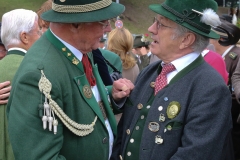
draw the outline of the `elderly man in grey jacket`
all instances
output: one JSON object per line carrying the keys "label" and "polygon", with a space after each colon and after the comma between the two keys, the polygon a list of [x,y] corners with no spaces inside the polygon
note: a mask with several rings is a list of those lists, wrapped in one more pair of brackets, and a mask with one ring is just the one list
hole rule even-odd
{"label": "elderly man in grey jacket", "polygon": [[118,126],[118,138],[113,150],[112,159],[138,160],[210,160],[233,159],[230,132],[232,127],[231,122],[231,96],[229,91],[223,80],[217,72],[204,61],[200,53],[206,48],[209,42],[209,38],[219,38],[219,36],[211,30],[211,26],[217,26],[221,24],[218,15],[216,14],[217,4],[214,0],[167,0],[163,3],[148,6],[153,11],[157,13],[153,23],[148,30],[152,33],[151,37],[153,41],[150,46],[151,52],[163,61],[156,62],[150,65],[140,73],[136,81],[134,89],[125,104],[123,114]]}

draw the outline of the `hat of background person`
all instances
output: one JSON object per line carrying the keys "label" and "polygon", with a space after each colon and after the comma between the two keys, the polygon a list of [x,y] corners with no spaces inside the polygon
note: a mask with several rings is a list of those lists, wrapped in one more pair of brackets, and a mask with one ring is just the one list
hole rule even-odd
{"label": "hat of background person", "polygon": [[217,3],[213,0],[164,0],[166,1],[161,4],[155,4],[149,5],[149,8],[153,11],[169,19],[194,32],[203,36],[215,39],[217,39],[220,37],[215,32],[211,31],[211,25],[215,27],[221,24],[221,23],[217,14],[216,13],[217,7],[218,7]]}
{"label": "hat of background person", "polygon": [[124,6],[118,3],[112,2],[112,0],[53,0],[52,3],[52,9],[43,13],[41,16],[42,19],[46,21],[53,22],[68,23],[89,22],[94,22],[106,20],[117,17],[119,15],[124,12],[125,8]]}
{"label": "hat of background person", "polygon": [[100,42],[102,42],[102,43],[106,41],[106,38],[102,37],[101,36]]}
{"label": "hat of background person", "polygon": [[218,41],[220,45],[225,46],[233,45],[237,43],[239,41],[240,37],[240,29],[236,26],[223,19],[221,19],[221,25],[215,28],[212,28],[212,30],[220,36],[220,37],[219,41]]}
{"label": "hat of background person", "polygon": [[137,35],[136,37],[135,35],[134,41],[133,48],[137,48],[149,45],[151,43],[148,41],[146,41],[144,37],[142,36],[144,35]]}
{"label": "hat of background person", "polygon": [[[0,45],[4,45],[2,42],[1,37],[1,33],[0,35]],[[1,32],[1,22],[0,24],[0,34]]]}
{"label": "hat of background person", "polygon": [[220,16],[220,20],[221,19],[228,21],[228,22],[234,24],[235,26],[237,22],[235,21],[238,21],[234,19],[237,19],[235,14],[233,15],[224,14]]}
{"label": "hat of background person", "polygon": [[230,23],[232,23],[232,15],[224,14],[220,16],[220,19],[222,19],[229,22]]}

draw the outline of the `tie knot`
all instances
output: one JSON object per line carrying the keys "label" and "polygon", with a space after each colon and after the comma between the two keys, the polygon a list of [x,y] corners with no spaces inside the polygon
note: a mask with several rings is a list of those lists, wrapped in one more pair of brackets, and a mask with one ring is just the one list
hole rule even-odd
{"label": "tie knot", "polygon": [[175,66],[171,63],[167,63],[169,64],[164,64],[163,68],[162,69],[161,74],[167,74],[175,70]]}

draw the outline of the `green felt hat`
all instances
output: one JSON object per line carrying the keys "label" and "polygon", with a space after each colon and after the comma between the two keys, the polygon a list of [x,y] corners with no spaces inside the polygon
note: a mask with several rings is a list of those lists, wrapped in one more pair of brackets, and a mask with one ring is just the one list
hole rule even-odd
{"label": "green felt hat", "polygon": [[53,0],[52,5],[52,9],[42,14],[41,17],[43,20],[51,22],[71,23],[86,22],[94,22],[106,20],[117,17],[119,15],[124,12],[125,8],[123,5],[116,3],[111,0]]}
{"label": "green felt hat", "polygon": [[[218,39],[220,37],[215,32],[211,31],[211,26],[204,23],[200,20],[203,11],[210,8],[211,9],[216,12],[216,11],[218,7],[217,3],[213,0],[164,0],[166,1],[161,4],[155,4],[149,5],[149,8],[153,11],[179,24],[200,35],[214,39]],[[196,13],[197,10],[200,13]]]}
{"label": "green felt hat", "polygon": [[147,42],[143,35],[136,35],[134,39],[133,48],[136,48],[146,46],[150,44],[150,43],[148,40]]}

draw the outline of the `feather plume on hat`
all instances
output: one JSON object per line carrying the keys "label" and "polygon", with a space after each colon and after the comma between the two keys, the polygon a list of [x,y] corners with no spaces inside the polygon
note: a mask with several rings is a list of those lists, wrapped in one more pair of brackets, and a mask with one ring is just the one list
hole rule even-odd
{"label": "feather plume on hat", "polygon": [[197,11],[193,9],[192,10],[192,11],[197,13],[203,16],[201,18],[200,21],[215,28],[216,27],[222,24],[221,23],[219,16],[216,13],[216,12],[209,8],[207,9],[206,9],[202,12]]}

